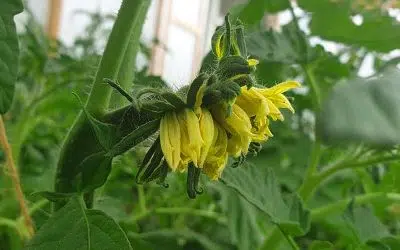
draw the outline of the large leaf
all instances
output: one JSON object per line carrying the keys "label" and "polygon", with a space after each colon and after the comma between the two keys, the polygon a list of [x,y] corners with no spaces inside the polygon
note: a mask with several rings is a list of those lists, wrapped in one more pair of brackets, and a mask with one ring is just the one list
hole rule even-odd
{"label": "large leaf", "polygon": [[318,122],[318,131],[326,141],[346,141],[351,140],[383,145],[394,145],[400,143],[400,108],[400,98],[398,94],[400,90],[400,71],[396,69],[390,69],[379,76],[369,79],[352,79],[337,85],[333,90],[323,106]]}
{"label": "large leaf", "polygon": [[238,250],[245,250],[255,248],[260,245],[261,235],[260,229],[257,223],[257,212],[254,207],[250,204],[241,196],[233,190],[228,188],[221,185],[222,207],[228,219],[228,227],[230,238],[231,243],[237,246]]}
{"label": "large leaf", "polygon": [[[364,10],[358,10],[354,9],[353,1],[348,0],[342,1],[314,0],[299,0],[298,2],[301,7],[313,13],[310,27],[312,35],[318,35],[325,39],[348,44],[362,46],[368,49],[383,52],[388,52],[399,47],[400,40],[400,23],[393,18],[389,16],[382,11],[369,13]],[[356,10],[363,15],[363,21],[361,25],[357,25],[351,21],[351,17]]]}
{"label": "large leaf", "polygon": [[63,208],[58,211],[42,226],[34,237],[27,245],[25,249],[30,250],[51,250],[55,249],[62,250],[68,250],[72,249],[81,250],[92,250],[111,249],[128,250],[132,249],[129,242],[121,228],[108,216],[104,213],[98,210],[86,209],[83,203],[78,197],[73,197]]}
{"label": "large leaf", "polygon": [[280,226],[281,230],[290,235],[304,235],[309,229],[310,215],[309,211],[304,208],[301,200],[297,195],[293,195],[286,200],[284,200],[278,183],[273,172],[270,168],[263,168],[259,166],[250,165],[248,166],[234,169],[230,168],[225,170],[222,177],[222,181],[229,187],[233,188],[249,202],[270,217],[272,222]]}
{"label": "large leaf", "polygon": [[273,13],[276,12],[284,10],[288,8],[290,3],[288,0],[251,0],[243,9],[240,14],[239,17],[244,23],[249,24],[253,24],[261,21],[261,20],[264,16],[265,12]]}
{"label": "large leaf", "polygon": [[0,114],[6,113],[10,107],[14,94],[16,78],[17,78],[19,49],[15,24],[13,19],[16,14],[22,12],[23,8],[22,2],[19,0],[2,0],[0,3]]}
{"label": "large leaf", "polygon": [[300,63],[302,64],[310,62],[320,57],[321,50],[319,47],[315,48],[311,47],[304,33],[298,29],[294,22],[292,22],[282,27],[282,32],[270,31],[256,31],[249,33],[246,38],[246,42],[248,53],[262,61],[273,63],[277,63],[285,65],[288,65]]}
{"label": "large leaf", "polygon": [[373,214],[371,210],[365,207],[354,207],[354,203],[350,203],[348,207],[343,216],[345,222],[350,229],[352,234],[346,236],[350,236],[351,244],[358,247],[364,247],[361,249],[386,249],[390,250],[390,247],[381,240],[390,239],[394,239],[390,234],[388,230],[385,225],[381,223],[377,217]]}

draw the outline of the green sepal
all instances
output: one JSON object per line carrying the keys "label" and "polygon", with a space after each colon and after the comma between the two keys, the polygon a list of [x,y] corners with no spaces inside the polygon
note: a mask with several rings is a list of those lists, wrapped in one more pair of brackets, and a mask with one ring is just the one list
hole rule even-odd
{"label": "green sepal", "polygon": [[170,171],[170,169],[166,161],[167,160],[164,160],[160,168],[159,167],[159,172],[158,177],[157,184],[161,185],[166,188],[169,186],[166,182],[165,184],[165,180],[167,176]]}
{"label": "green sepal", "polygon": [[224,45],[224,51],[226,51],[226,56],[230,55],[230,51],[232,42],[232,26],[230,20],[230,16],[228,12],[225,17],[225,30],[226,34],[225,35],[226,37]]}
{"label": "green sepal", "polygon": [[202,85],[207,83],[209,78],[208,74],[204,73],[201,73],[195,78],[191,84],[187,93],[187,100],[186,102],[188,107],[189,107],[193,108],[196,102],[197,93]]}
{"label": "green sepal", "polygon": [[215,31],[212,37],[211,42],[211,46],[213,54],[216,56],[217,60],[219,60],[224,56],[225,52],[225,47],[224,45],[226,37],[225,36],[225,27],[223,26],[218,26]]}
{"label": "green sepal", "polygon": [[162,152],[159,137],[153,144],[152,146],[147,153],[142,163],[136,176],[136,182],[140,184],[148,182],[154,179],[156,178],[151,179],[151,177],[157,168],[160,167],[163,158],[163,154]]}
{"label": "green sepal", "polygon": [[187,185],[187,191],[188,197],[192,199],[196,198],[197,194],[201,194],[203,191],[202,189],[198,189],[198,186],[200,177],[201,169],[194,166],[195,165],[191,162],[188,166]]}
{"label": "green sepal", "polygon": [[140,110],[147,112],[151,114],[155,117],[163,115],[166,112],[170,111],[175,110],[175,107],[171,104],[163,100],[161,101],[154,101],[152,100],[141,104],[140,106]]}
{"label": "green sepal", "polygon": [[161,97],[177,109],[181,109],[181,108],[185,107],[186,104],[185,103],[177,94],[170,92],[164,92],[160,94]]}
{"label": "green sepal", "polygon": [[236,26],[234,30],[234,34],[233,36],[234,38],[232,42],[233,46],[232,46],[235,52],[235,54],[240,55],[245,58],[247,58],[247,49],[244,34],[244,27],[240,20],[237,20],[236,22]]}
{"label": "green sepal", "polygon": [[138,127],[133,131],[126,136],[121,139],[118,143],[114,145],[111,149],[105,156],[109,156],[113,157],[124,153],[135,146],[149,137],[153,134],[158,130],[160,121],[159,119],[155,119],[155,120],[150,121]]}
{"label": "green sepal", "polygon": [[262,149],[262,144],[257,142],[251,142],[249,148],[249,153],[253,154],[255,157]]}

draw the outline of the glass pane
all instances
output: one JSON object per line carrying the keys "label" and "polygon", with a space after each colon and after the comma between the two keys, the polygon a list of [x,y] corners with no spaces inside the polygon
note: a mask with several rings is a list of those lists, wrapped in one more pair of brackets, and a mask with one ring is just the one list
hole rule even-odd
{"label": "glass pane", "polygon": [[177,88],[181,87],[188,84],[191,79],[192,75],[192,70],[193,60],[195,49],[195,36],[178,27],[172,24],[169,29],[167,45],[167,50],[164,62],[164,66],[163,75],[165,79],[172,87]]}
{"label": "glass pane", "polygon": [[175,18],[179,19],[179,20],[194,26],[198,26],[199,16],[201,4],[201,0],[173,0],[172,3],[172,17]]}

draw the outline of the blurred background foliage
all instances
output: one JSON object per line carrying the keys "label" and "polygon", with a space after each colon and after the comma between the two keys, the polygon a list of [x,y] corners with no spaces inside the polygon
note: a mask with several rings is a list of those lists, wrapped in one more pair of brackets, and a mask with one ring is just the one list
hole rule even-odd
{"label": "blurred background foliage", "polygon": [[[249,157],[240,169],[227,168],[222,183],[202,179],[203,194],[191,201],[186,195],[186,175],[168,175],[168,188],[154,184],[138,185],[134,182],[138,165],[148,145],[144,144],[114,161],[112,171],[105,185],[97,191],[94,208],[100,209],[117,221],[126,233],[134,249],[181,249],[268,249],[268,236],[273,229],[272,216],[275,223],[290,231],[301,249],[400,249],[400,203],[398,198],[400,190],[399,142],[400,116],[399,110],[400,74],[395,66],[400,62],[399,57],[388,56],[400,47],[400,24],[390,13],[396,11],[396,0],[388,7],[388,1],[349,1],[297,0],[297,8],[291,10],[296,17],[278,29],[265,29],[260,23],[265,12],[274,13],[289,9],[290,5],[286,0],[253,0],[231,10],[232,15],[239,17],[246,24],[249,54],[260,60],[257,72],[258,83],[269,86],[288,79],[296,79],[303,83],[303,88],[292,93],[291,98],[296,114],[285,113],[285,121],[272,123],[273,138],[266,143],[257,157]],[[40,227],[50,216],[50,203],[31,193],[52,189],[56,163],[62,141],[80,108],[79,103],[71,92],[77,93],[83,101],[87,95],[99,58],[100,37],[107,36],[109,31],[102,27],[102,22],[113,17],[86,12],[92,21],[71,47],[49,40],[33,18],[19,35],[21,49],[19,74],[15,99],[6,121],[15,159],[21,173],[22,183],[36,227]],[[26,239],[26,234],[8,175],[1,164],[0,181],[0,249],[8,250],[21,249]],[[312,162],[311,152],[316,140],[323,140],[317,169],[325,173],[332,168],[338,168],[322,179],[316,192],[303,198],[311,212],[306,219],[301,207],[297,217],[284,218],[278,211],[292,199],[291,194],[297,191],[302,184],[307,168]],[[135,70],[134,89],[149,85],[163,87],[169,86],[159,76],[148,76],[146,67]],[[367,55],[373,58],[373,75],[367,78],[358,78],[358,72]],[[315,37],[334,43],[339,49],[337,53],[328,52],[322,45],[310,45]],[[140,50],[148,58],[151,52],[143,43]],[[257,177],[270,173],[272,168],[274,173],[268,176],[268,183]],[[290,245],[284,239],[279,249],[290,249]],[[249,182],[234,182],[236,175]],[[265,201],[264,207],[257,206],[254,201]],[[248,198],[238,194],[237,190],[247,192]],[[289,227],[285,220],[298,222]],[[355,23],[354,16],[362,19],[361,23]],[[398,196],[389,198],[383,193]],[[298,28],[303,21],[306,28]]]}

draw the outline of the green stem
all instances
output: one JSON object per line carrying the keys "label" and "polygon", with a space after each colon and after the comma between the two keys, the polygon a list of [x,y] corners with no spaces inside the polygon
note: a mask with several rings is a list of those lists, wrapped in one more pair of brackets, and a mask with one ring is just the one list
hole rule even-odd
{"label": "green stem", "polygon": [[[134,25],[134,27],[131,33],[131,37],[123,59],[123,61],[118,75],[117,80],[121,88],[122,88],[130,93],[134,78],[134,75],[136,67],[136,59],[139,49],[140,39],[137,38],[138,34],[142,34],[142,29],[148,9],[150,5],[151,1],[145,0],[141,6],[138,17]],[[125,98],[117,93],[116,92],[111,101],[111,105],[115,107],[120,107],[129,103]]]}
{"label": "green stem", "polygon": [[357,204],[364,204],[376,201],[380,201],[383,199],[400,202],[400,194],[396,193],[389,193],[378,192],[374,193],[371,193],[359,195],[353,198],[344,199],[331,204],[314,209],[311,212],[311,217],[313,221],[320,219],[326,218],[330,214],[339,212],[345,209],[349,203],[353,200]]}
{"label": "green stem", "polygon": [[227,219],[221,214],[211,211],[207,211],[198,209],[194,209],[186,207],[161,207],[152,210],[148,210],[144,213],[138,215],[131,220],[131,222],[135,222],[144,218],[152,214],[152,213],[159,214],[187,214],[195,216],[202,217],[215,220],[217,222],[224,225],[227,223]]}
{"label": "green stem", "polygon": [[[119,13],[113,27],[93,83],[91,91],[86,104],[86,109],[92,114],[96,116],[102,115],[109,106],[109,102],[112,92],[112,88],[103,83],[103,78],[116,79],[120,69],[135,23],[138,23],[138,17],[143,9],[140,7],[148,0],[123,0]],[[84,114],[81,112],[75,121],[67,135],[60,153],[55,182],[55,191],[64,193],[75,192],[77,188],[74,179],[78,171],[77,166],[89,155],[99,151],[101,148],[98,144],[90,126],[87,121]],[[55,203],[55,209],[61,208],[66,202]],[[136,34],[136,39],[140,39],[140,34]]]}
{"label": "green stem", "polygon": [[146,199],[144,189],[142,185],[137,185],[138,195],[138,201],[140,210],[140,214],[145,213],[146,213],[147,209],[146,203]]}
{"label": "green stem", "polygon": [[97,114],[102,114],[108,108],[112,90],[113,89],[103,83],[103,78],[116,79],[118,75],[129,43],[134,41],[130,40],[133,35],[136,40],[140,40],[140,34],[132,34],[135,27],[139,22],[139,17],[141,16],[143,9],[143,5],[149,1],[146,0],[123,0],[122,4],[112,30],[96,74],[94,82],[86,104],[86,108],[90,113]]}
{"label": "green stem", "polygon": [[348,162],[344,162],[340,164],[331,167],[321,172],[318,176],[318,184],[320,183],[332,175],[341,170],[346,169],[362,167],[367,167],[376,164],[381,163],[385,163],[395,161],[399,161],[400,159],[400,155],[392,155],[390,156],[376,157],[374,158],[362,161],[350,163]]}

